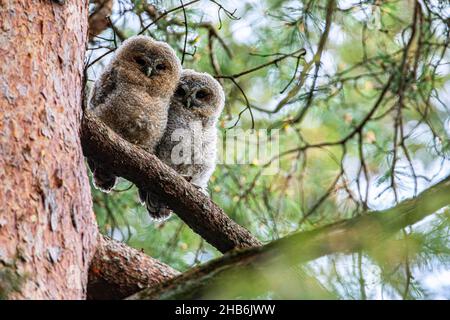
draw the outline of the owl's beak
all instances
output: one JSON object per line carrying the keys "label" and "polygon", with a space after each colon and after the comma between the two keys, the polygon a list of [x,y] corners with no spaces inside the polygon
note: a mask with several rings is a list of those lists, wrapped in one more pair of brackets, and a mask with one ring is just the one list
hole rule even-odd
{"label": "owl's beak", "polygon": [[190,96],[188,98],[187,96],[186,102],[186,106],[187,108],[191,108],[192,102],[192,100]]}
{"label": "owl's beak", "polygon": [[150,66],[148,66],[146,72],[147,77],[149,77],[153,74],[152,73],[153,68]]}

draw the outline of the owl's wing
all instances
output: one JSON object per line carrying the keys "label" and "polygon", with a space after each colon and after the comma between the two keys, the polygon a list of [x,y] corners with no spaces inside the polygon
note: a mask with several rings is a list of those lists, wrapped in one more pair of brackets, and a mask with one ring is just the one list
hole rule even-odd
{"label": "owl's wing", "polygon": [[151,192],[143,190],[144,189],[139,189],[139,196],[141,201],[146,207],[149,214],[153,219],[160,220],[165,220],[171,215],[172,211],[163,203],[159,201],[158,196]]}
{"label": "owl's wing", "polygon": [[100,79],[96,81],[91,93],[89,103],[89,108],[94,109],[105,102],[110,94],[114,93],[116,89],[117,77],[117,72],[113,67],[111,69],[105,72],[101,75]]}

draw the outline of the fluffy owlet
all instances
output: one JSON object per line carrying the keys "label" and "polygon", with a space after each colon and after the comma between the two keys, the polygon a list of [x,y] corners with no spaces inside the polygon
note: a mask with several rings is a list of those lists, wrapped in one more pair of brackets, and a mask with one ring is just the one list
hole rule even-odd
{"label": "fluffy owlet", "polygon": [[[130,142],[138,145],[147,151],[153,153],[165,130],[167,124],[168,110],[172,96],[179,80],[181,71],[181,64],[174,51],[169,45],[146,36],[137,36],[127,39],[117,51],[115,56],[95,84],[90,99],[89,106],[96,115],[117,133]],[[110,191],[115,185],[116,177],[111,173],[101,168],[101,164],[88,160],[89,165],[93,173],[95,185],[104,191]]]}
{"label": "fluffy owlet", "polygon": [[[206,193],[207,183],[215,168],[216,160],[217,134],[216,123],[223,108],[225,99],[222,87],[213,77],[208,74],[185,69],[182,73],[180,80],[171,102],[166,130],[156,150],[157,156],[193,184]],[[171,212],[165,204],[161,203],[155,195],[141,189],[139,193],[141,199],[145,204],[151,216],[158,219],[169,217]]]}

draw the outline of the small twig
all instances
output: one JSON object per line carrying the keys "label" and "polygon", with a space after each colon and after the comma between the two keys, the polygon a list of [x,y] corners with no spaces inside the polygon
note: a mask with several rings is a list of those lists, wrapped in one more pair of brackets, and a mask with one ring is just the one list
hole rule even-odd
{"label": "small twig", "polygon": [[177,7],[176,7],[162,13],[155,19],[149,24],[142,29],[138,34],[139,35],[143,34],[148,28],[155,24],[164,17],[171,13],[180,9],[183,9],[184,11],[184,8],[200,1],[201,0],[194,0]]}
{"label": "small twig", "polygon": [[246,104],[246,108],[239,113],[238,118],[233,126],[226,129],[230,129],[236,126],[240,119],[242,114],[247,110],[249,110],[251,118],[252,126],[251,124],[251,129],[254,129],[255,125],[254,117],[253,114],[251,106],[247,97],[244,91],[234,78],[229,78],[233,83],[239,90],[242,94],[245,100]]}
{"label": "small twig", "polygon": [[188,28],[186,11],[182,0],[180,0],[180,1],[182,8],[184,19],[185,33],[183,50],[181,62],[181,65],[183,65],[186,52],[187,41],[188,33]]}
{"label": "small twig", "polygon": [[219,26],[219,31],[222,27],[222,21],[220,13],[222,10],[226,14],[229,19],[234,20],[238,20],[241,18],[234,15],[236,13],[237,9],[236,9],[232,12],[223,7],[222,5],[214,0],[209,0],[218,6],[219,8],[217,14],[218,12]]}
{"label": "small twig", "polygon": [[106,17],[106,18],[113,31],[113,39],[114,47],[116,50],[118,46],[117,44],[116,35],[116,31],[109,16]]}
{"label": "small twig", "polygon": [[280,57],[250,69],[246,70],[242,72],[230,75],[219,75],[214,78],[238,78],[248,74],[264,68],[274,64],[276,65],[279,62],[289,57],[295,57],[298,59],[306,54],[306,50],[302,48],[300,49],[295,51],[289,54],[286,54]]}

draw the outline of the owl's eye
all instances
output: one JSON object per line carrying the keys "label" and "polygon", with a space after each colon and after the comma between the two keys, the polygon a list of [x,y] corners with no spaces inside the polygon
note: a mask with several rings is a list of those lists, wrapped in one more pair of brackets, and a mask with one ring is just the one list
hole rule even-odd
{"label": "owl's eye", "polygon": [[162,71],[166,70],[167,66],[166,68],[166,65],[162,64],[157,64],[159,65],[156,65],[155,69],[158,71]]}
{"label": "owl's eye", "polygon": [[185,96],[186,93],[184,89],[180,87],[175,91],[175,95],[178,96],[182,97]]}
{"label": "owl's eye", "polygon": [[139,57],[138,56],[135,60],[137,64],[141,65],[139,66],[144,66],[146,65],[146,61],[143,59]]}
{"label": "owl's eye", "polygon": [[199,99],[204,99],[208,97],[208,92],[205,90],[199,90],[196,94],[196,98]]}

